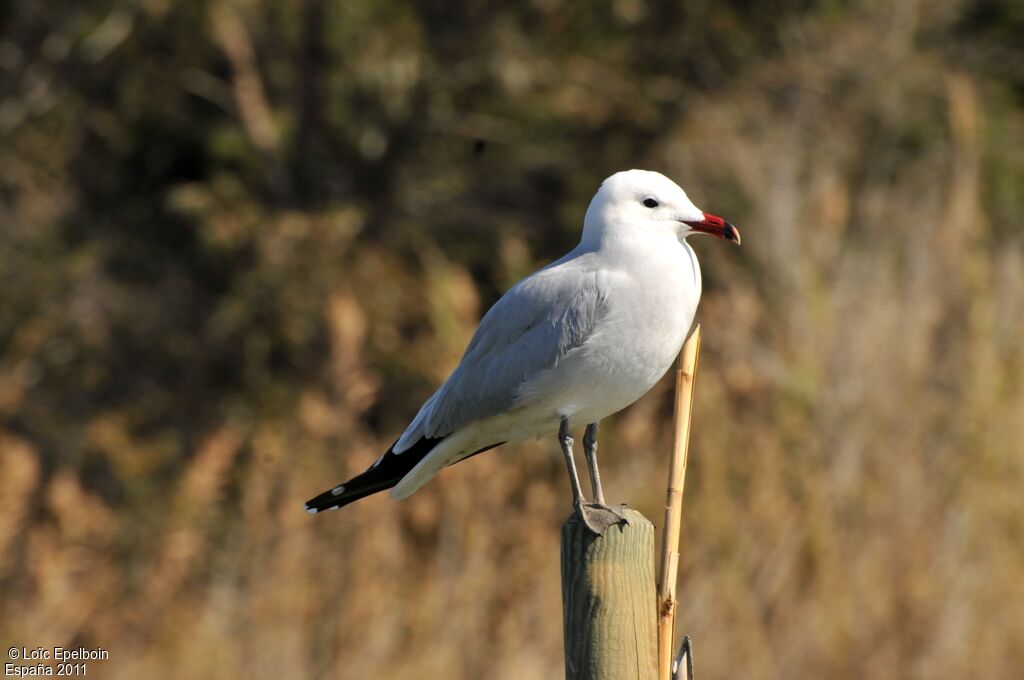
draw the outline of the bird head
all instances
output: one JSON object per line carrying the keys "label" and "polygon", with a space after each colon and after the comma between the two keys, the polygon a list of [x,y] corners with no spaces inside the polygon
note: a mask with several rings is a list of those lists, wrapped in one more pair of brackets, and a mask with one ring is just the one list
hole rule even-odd
{"label": "bird head", "polygon": [[670,233],[681,239],[693,233],[705,233],[740,244],[740,233],[731,223],[719,216],[704,212],[695,206],[681,187],[660,173],[635,169],[616,173],[603,182],[587,210],[584,226],[584,240],[601,241],[610,235],[632,237],[655,233]]}

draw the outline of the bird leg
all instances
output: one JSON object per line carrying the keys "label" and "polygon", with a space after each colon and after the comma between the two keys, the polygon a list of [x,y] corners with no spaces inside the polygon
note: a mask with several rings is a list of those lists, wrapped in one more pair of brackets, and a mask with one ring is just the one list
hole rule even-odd
{"label": "bird leg", "polygon": [[574,507],[579,507],[584,501],[582,490],[575,465],[573,454],[574,437],[570,434],[568,424],[568,418],[564,417],[561,420],[558,436],[568,470],[573,496],[573,503]]}
{"label": "bird leg", "polygon": [[597,502],[586,501],[583,496],[573,457],[573,450],[574,439],[569,432],[568,418],[562,417],[559,431],[559,439],[566,462],[573,491],[573,504],[584,524],[596,535],[602,535],[607,528],[626,520],[622,507],[612,508],[604,505],[596,464],[596,425],[587,428],[585,437],[588,465],[591,471],[595,495]]}
{"label": "bird leg", "polygon": [[596,456],[597,452],[597,441],[598,423],[595,422],[588,425],[585,431],[583,442],[585,451],[586,459],[591,479],[594,500],[601,505],[605,505],[605,500],[601,484]]}

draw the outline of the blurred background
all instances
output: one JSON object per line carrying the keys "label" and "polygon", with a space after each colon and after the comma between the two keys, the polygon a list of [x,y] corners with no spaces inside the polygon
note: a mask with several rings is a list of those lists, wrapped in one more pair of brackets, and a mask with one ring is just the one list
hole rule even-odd
{"label": "blurred background", "polygon": [[[876,2],[483,2],[332,0],[82,0],[70,3],[27,0],[0,5],[0,638],[9,645],[104,646],[112,659],[89,665],[102,678],[558,678],[562,672],[558,530],[571,509],[563,462],[553,440],[506,447],[446,471],[406,503],[374,496],[340,512],[311,518],[302,501],[369,465],[456,364],[481,314],[516,280],[575,246],[587,203],[603,177],[630,166],[660,170],[680,182],[699,206],[732,219],[744,233],[742,249],[695,237],[704,268],[703,342],[684,516],[680,629],[695,637],[699,678],[1019,678],[1024,659],[1024,9],[1019,0]],[[671,377],[603,426],[601,451],[611,501],[626,501],[660,524],[670,441]]]}

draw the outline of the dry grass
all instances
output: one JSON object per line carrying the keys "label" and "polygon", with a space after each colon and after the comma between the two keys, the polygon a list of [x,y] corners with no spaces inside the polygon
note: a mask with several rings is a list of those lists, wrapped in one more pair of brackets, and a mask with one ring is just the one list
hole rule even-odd
{"label": "dry grass", "polygon": [[[744,233],[743,249],[697,241],[707,284],[699,316],[704,332],[684,515],[680,628],[694,637],[700,678],[1016,678],[1024,664],[1024,237],[1017,226],[993,223],[987,160],[1024,138],[1020,110],[993,130],[985,83],[914,42],[913,16],[866,9],[860,19],[840,23],[792,21],[784,52],[688,110],[640,165],[659,166],[681,181],[701,206],[733,217]],[[411,271],[387,243],[351,243],[353,210],[245,213],[228,198],[210,209],[203,238],[228,248],[249,229],[257,231],[253,258],[274,275],[302,284],[276,323],[297,346],[307,341],[306,317],[320,318],[327,330],[325,372],[282,391],[278,384],[202,408],[205,435],[194,442],[140,433],[123,410],[110,408],[77,427],[62,427],[62,413],[48,414],[60,436],[42,443],[20,435],[15,414],[32,413],[28,356],[47,341],[51,321],[17,329],[0,373],[0,584],[0,638],[14,645],[97,645],[111,650],[102,678],[553,678],[562,668],[557,530],[569,511],[567,482],[554,441],[510,446],[447,471],[406,503],[375,497],[315,519],[302,512],[302,500],[366,466],[391,441],[412,405],[454,365],[479,316],[482,296],[469,273],[428,243],[421,272]],[[670,431],[669,378],[602,429],[602,459],[610,501],[627,501],[652,518],[660,518]],[[125,492],[112,495],[90,484],[81,459],[45,456],[55,446],[87,451]],[[496,258],[507,279],[543,259],[510,236]],[[82,315],[120,303],[95,282],[81,280]],[[82,321],[86,346],[102,346],[109,330]],[[185,186],[169,199],[188,206],[203,200]],[[214,314],[213,327],[243,312],[229,307]],[[60,207],[38,199],[39,224]],[[417,395],[387,392],[397,382]],[[259,354],[257,340],[237,351]]]}

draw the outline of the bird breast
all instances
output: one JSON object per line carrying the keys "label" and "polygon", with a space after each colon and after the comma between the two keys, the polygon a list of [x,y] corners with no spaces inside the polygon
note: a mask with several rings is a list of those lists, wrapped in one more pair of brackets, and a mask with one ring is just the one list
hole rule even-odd
{"label": "bird breast", "polygon": [[598,284],[607,301],[607,316],[602,319],[596,332],[581,346],[571,352],[531,386],[530,393],[547,395],[549,405],[559,416],[568,416],[576,424],[594,422],[626,407],[641,397],[665,374],[678,354],[693,320],[701,290],[700,272],[695,255],[686,243],[678,243],[679,247],[646,252],[640,262],[622,258],[613,267],[597,273]]}
{"label": "bird breast", "polygon": [[701,292],[700,272],[695,255],[686,243],[682,243],[667,253],[660,251],[647,255],[642,266],[630,267],[618,284],[609,290],[611,312],[606,332],[595,334],[591,355],[608,357],[603,372],[610,382],[622,382],[627,389],[621,390],[634,400],[650,389],[668,369],[679,352],[688,330],[692,323]]}

